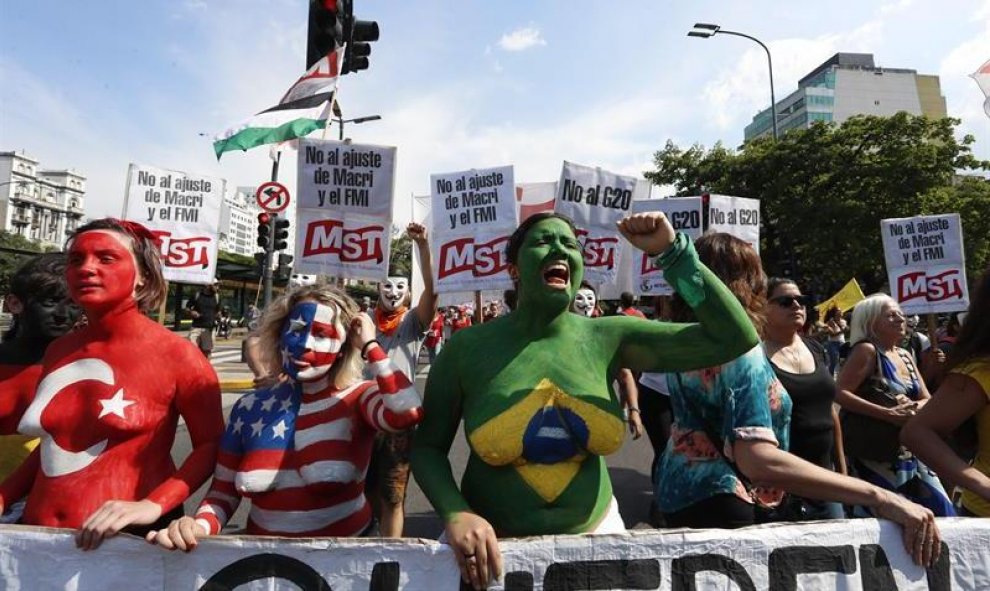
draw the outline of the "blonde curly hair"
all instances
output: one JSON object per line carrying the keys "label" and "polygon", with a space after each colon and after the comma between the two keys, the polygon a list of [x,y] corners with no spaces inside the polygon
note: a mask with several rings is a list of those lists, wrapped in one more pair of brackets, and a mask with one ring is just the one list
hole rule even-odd
{"label": "blonde curly hair", "polygon": [[346,387],[360,380],[364,364],[360,356],[360,352],[349,344],[349,330],[352,322],[360,312],[356,303],[344,293],[337,289],[324,284],[300,287],[288,292],[275,300],[267,307],[261,320],[257,334],[259,338],[258,350],[265,367],[281,367],[281,336],[286,319],[297,304],[306,300],[334,306],[340,312],[340,321],[348,333],[343,336],[342,348],[330,371],[329,377],[337,387]]}

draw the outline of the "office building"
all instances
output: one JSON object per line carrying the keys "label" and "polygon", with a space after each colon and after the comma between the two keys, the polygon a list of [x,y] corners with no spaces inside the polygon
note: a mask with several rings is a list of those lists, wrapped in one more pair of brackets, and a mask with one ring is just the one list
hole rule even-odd
{"label": "office building", "polygon": [[[919,74],[914,69],[878,67],[872,54],[838,53],[804,76],[798,83],[798,89],[776,104],[778,129],[780,133],[797,128],[807,128],[816,121],[840,123],[855,115],[891,116],[901,111],[940,119],[947,115],[945,99],[942,95],[938,76]],[[756,115],[744,131],[744,141],[772,134],[771,109],[767,108]]]}
{"label": "office building", "polygon": [[74,171],[66,169],[41,169],[40,161],[21,152],[3,151],[0,155],[0,229],[22,236],[46,246],[62,247],[69,234],[80,225],[84,214],[84,202],[86,177]]}

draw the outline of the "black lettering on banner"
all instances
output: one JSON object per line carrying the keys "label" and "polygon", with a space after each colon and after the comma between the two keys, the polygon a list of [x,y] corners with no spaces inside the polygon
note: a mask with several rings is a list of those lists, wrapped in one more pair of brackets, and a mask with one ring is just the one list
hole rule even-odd
{"label": "black lettering on banner", "polygon": [[332,591],[331,586],[318,572],[305,563],[291,557],[270,553],[264,553],[250,556],[233,562],[214,574],[200,587],[198,591],[232,591],[243,584],[268,578],[282,579],[293,583],[301,589],[316,591]]}
{"label": "black lettering on banner", "polygon": [[399,587],[401,568],[399,562],[378,562],[373,566],[369,587],[369,591],[398,591]]}
{"label": "black lettering on banner", "polygon": [[859,549],[860,578],[863,589],[879,591],[897,591],[897,587],[895,582],[890,564],[885,552],[881,546],[876,544],[861,545]]}
{"label": "black lettering on banner", "polygon": [[505,591],[533,591],[535,583],[532,573],[523,571],[516,571],[505,574],[504,587]]}
{"label": "black lettering on banner", "polygon": [[670,218],[672,226],[675,230],[694,229],[701,227],[699,211],[695,210],[691,210],[689,211],[676,211],[671,213]]}
{"label": "black lettering on banner", "polygon": [[695,577],[697,573],[706,571],[717,572],[724,575],[738,586],[741,591],[757,591],[751,578],[742,565],[731,558],[716,554],[696,554],[675,558],[672,562],[671,591],[697,591]]}
{"label": "black lettering on banner", "polygon": [[543,587],[544,591],[592,591],[613,589],[648,590],[657,589],[661,582],[659,561],[655,559],[630,559],[621,560],[579,561],[551,564],[544,573]]}
{"label": "black lettering on banner", "polygon": [[852,545],[843,546],[801,546],[777,548],[770,553],[768,564],[770,578],[769,583],[769,591],[796,591],[798,587],[798,575],[804,573],[821,573],[834,572],[844,574],[856,573],[856,556]]}
{"label": "black lettering on banner", "polygon": [[926,571],[928,585],[929,591],[951,591],[952,587],[951,582],[951,563],[950,552],[948,546],[945,542],[941,542],[939,558],[935,565]]}

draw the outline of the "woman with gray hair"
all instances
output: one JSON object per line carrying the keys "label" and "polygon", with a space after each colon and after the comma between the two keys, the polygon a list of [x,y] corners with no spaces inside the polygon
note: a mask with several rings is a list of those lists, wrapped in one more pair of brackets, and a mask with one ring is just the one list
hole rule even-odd
{"label": "woman with gray hair", "polygon": [[900,429],[931,397],[910,353],[898,346],[906,333],[906,319],[898,303],[887,294],[873,294],[855,306],[852,314],[851,331],[852,349],[838,376],[836,401],[842,408],[842,427],[848,467],[861,479],[902,495],[928,508],[938,516],[954,516],[955,512],[936,475],[915,456],[899,444]]}

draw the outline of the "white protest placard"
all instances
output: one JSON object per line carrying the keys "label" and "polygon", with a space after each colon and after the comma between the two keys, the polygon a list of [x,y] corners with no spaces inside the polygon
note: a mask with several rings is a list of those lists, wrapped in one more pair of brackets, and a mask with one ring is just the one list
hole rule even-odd
{"label": "white protest placard", "polygon": [[630,212],[639,180],[634,177],[625,176],[565,161],[562,168],[554,210],[570,218],[577,228],[578,238],[584,249],[584,278],[593,284],[615,283],[622,251],[620,247],[620,235],[616,228],[616,223]]}
{"label": "white protest placard", "polygon": [[[683,197],[637,201],[633,202],[633,213],[660,211],[665,214],[676,231],[683,232],[693,241],[702,235],[702,197]],[[664,278],[662,270],[654,265],[650,257],[642,251],[633,248],[633,282],[637,295],[672,295],[673,290]]]}
{"label": "white protest placard", "polygon": [[514,175],[512,165],[431,175],[432,252],[435,253],[434,274],[436,293],[442,293],[511,288],[512,282],[507,271],[506,245],[517,224]]}
{"label": "white protest placard", "polygon": [[906,314],[946,313],[966,310],[969,305],[961,224],[958,213],[881,220],[881,231],[891,295],[898,301]]}
{"label": "white protest placard", "polygon": [[535,183],[516,183],[516,195],[518,215],[518,223],[522,223],[529,217],[537,213],[554,211],[557,188],[557,182],[539,182]]}
{"label": "white protest placard", "polygon": [[389,259],[396,156],[396,147],[355,144],[309,138],[299,139],[297,188],[295,272],[309,274],[319,273],[344,278],[380,280],[387,276]]}
{"label": "white protest placard", "polygon": [[396,153],[396,147],[355,144],[346,144],[342,142],[301,137],[299,141],[298,158],[297,207],[301,209],[318,209],[360,214],[367,216],[391,219]]}
{"label": "white protest placard", "polygon": [[756,199],[711,194],[709,198],[709,224],[707,228],[711,231],[728,233],[749,243],[759,254],[760,248],[759,242],[760,234],[760,201]]}
{"label": "white protest placard", "polygon": [[[647,589],[663,591],[695,589],[731,589],[769,591],[788,589],[859,589],[871,591],[983,591],[990,588],[990,520],[982,518],[937,519],[941,540],[940,560],[927,569],[915,564],[904,549],[901,528],[890,522],[864,519],[769,525],[730,530],[631,530],[624,534],[551,536],[499,540],[504,577],[487,588],[505,591],[596,589]],[[205,537],[191,552],[169,552],[151,547],[143,539],[125,533],[104,541],[99,560],[75,547],[74,534],[65,530],[20,526],[0,526],[0,586],[14,590],[69,589],[213,590],[342,589],[377,591],[459,589],[460,575],[450,546],[430,540],[315,538],[296,539],[223,535]]]}
{"label": "white protest placard", "polygon": [[226,180],[131,163],[129,167],[125,193],[123,218],[140,223],[145,226],[157,237],[164,266],[163,273],[166,280],[194,284],[209,284],[214,280],[217,259],[220,218]]}
{"label": "white protest placard", "polygon": [[343,278],[380,280],[387,276],[390,253],[391,223],[389,219],[352,214],[331,212],[313,208],[301,209],[297,209],[297,224],[294,268],[297,273],[310,274],[322,274]]}

